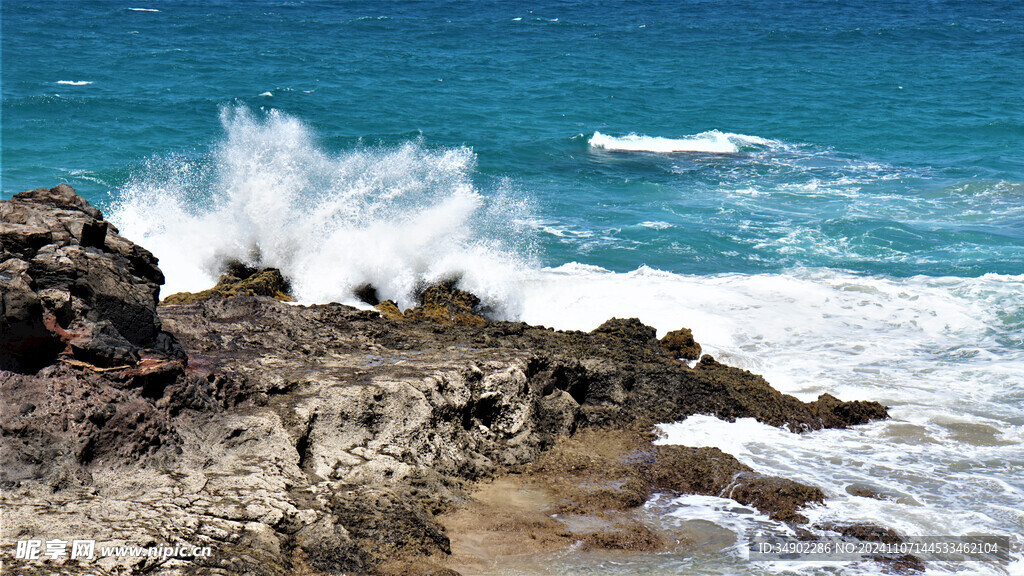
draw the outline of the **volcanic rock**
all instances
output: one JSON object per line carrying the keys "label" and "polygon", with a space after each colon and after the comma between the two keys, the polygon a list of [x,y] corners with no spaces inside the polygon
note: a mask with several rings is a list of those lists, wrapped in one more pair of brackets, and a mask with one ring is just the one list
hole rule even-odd
{"label": "volcanic rock", "polygon": [[773,519],[793,523],[807,523],[807,518],[796,511],[809,504],[823,502],[824,494],[819,488],[803,484],[784,478],[765,475],[753,472],[741,472],[735,476],[728,486],[723,489],[721,495],[728,497],[766,513]]}
{"label": "volcanic rock", "polygon": [[52,188],[17,193],[10,201],[0,201],[0,283],[0,369],[31,373],[53,362],[60,355],[103,367],[133,364],[146,355],[183,360],[183,354],[172,338],[162,331],[156,308],[159,286],[165,281],[152,254],[118,235],[117,228],[102,220],[102,214],[65,184]]}

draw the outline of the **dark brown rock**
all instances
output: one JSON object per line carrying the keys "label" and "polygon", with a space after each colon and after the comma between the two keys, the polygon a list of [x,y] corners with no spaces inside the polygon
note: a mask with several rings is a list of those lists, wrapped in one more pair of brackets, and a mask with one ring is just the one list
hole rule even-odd
{"label": "dark brown rock", "polygon": [[121,335],[109,321],[102,321],[85,327],[78,331],[67,343],[72,355],[76,359],[98,367],[128,366],[136,364],[140,359],[138,348]]}
{"label": "dark brown rock", "polygon": [[645,325],[636,318],[623,319],[613,318],[601,324],[601,325],[590,333],[593,334],[616,339],[633,344],[645,346],[656,340],[656,330],[652,327]]}
{"label": "dark brown rock", "polygon": [[852,401],[844,402],[827,393],[820,395],[818,399],[808,405],[811,410],[820,421],[824,427],[839,428],[866,423],[872,420],[883,419],[887,417],[886,408],[877,402],[859,401]]}
{"label": "dark brown rock", "polygon": [[656,446],[650,451],[651,463],[643,468],[655,490],[664,490],[687,494],[696,494],[720,496],[738,474],[744,472],[752,472],[751,468],[741,463],[732,456],[712,447],[696,448],[681,446]]}
{"label": "dark brown rock", "polygon": [[0,264],[0,369],[31,372],[52,361],[65,346],[58,334],[47,326],[47,312],[33,286],[33,279],[28,275],[29,265],[23,259],[11,258]]}
{"label": "dark brown rock", "polygon": [[348,490],[335,493],[333,499],[333,511],[338,523],[345,527],[351,539],[358,543],[372,561],[378,564],[394,555],[412,552],[426,555],[439,552],[450,554],[450,543],[442,528],[427,509],[422,506],[418,499],[391,488],[360,486]]}
{"label": "dark brown rock", "polygon": [[181,358],[181,352],[171,337],[163,333],[156,309],[159,286],[165,281],[152,254],[119,236],[116,229],[102,219],[102,214],[66,185],[24,192],[0,203],[0,239],[6,259],[0,263],[0,290],[3,294],[0,315],[0,369],[33,372],[54,362],[61,353],[102,366],[137,361],[142,352]]}
{"label": "dark brown rock", "polygon": [[802,432],[824,428],[838,428],[865,423],[873,419],[883,419],[888,417],[886,408],[877,402],[859,401],[843,402],[827,394],[821,396],[817,401],[806,404],[791,396],[782,394],[775,390],[760,376],[747,371],[724,365],[705,354],[699,362],[695,370],[715,393],[710,412],[723,419],[732,420],[742,417],[753,417],[763,422],[776,426],[786,426],[793,431]]}
{"label": "dark brown rock", "polygon": [[39,249],[52,242],[53,233],[47,228],[4,221],[4,225],[0,227],[0,243],[3,247],[6,254],[5,259],[16,256],[29,260]]}
{"label": "dark brown rock", "polygon": [[[0,416],[0,431],[3,437],[3,465],[0,469],[0,482],[18,482],[30,479],[66,486],[68,472],[81,478],[88,477],[84,468],[96,460],[122,462],[152,457],[159,448],[179,442],[170,421],[174,396],[185,402],[183,393],[190,383],[184,378],[183,362],[149,359],[138,366],[112,371],[99,371],[66,363],[45,367],[36,376],[0,371],[0,399],[7,405],[35,406],[32,410],[4,411]],[[201,408],[208,409],[219,404],[215,399]]]}
{"label": "dark brown rock", "polygon": [[701,351],[701,345],[695,341],[691,330],[686,328],[682,328],[667,333],[660,341],[663,348],[669,355],[675,358],[681,358],[689,360],[696,360],[700,357]]}
{"label": "dark brown rock", "polygon": [[926,568],[925,563],[919,558],[913,555],[907,554],[893,558],[887,557],[874,557],[873,559],[882,564],[886,573],[900,575],[910,575],[923,573]]}
{"label": "dark brown rock", "polygon": [[783,478],[758,473],[729,455],[713,447],[653,446],[641,434],[612,430],[585,430],[570,438],[561,440],[528,469],[525,478],[559,497],[551,511],[561,514],[601,515],[607,512],[628,510],[642,505],[654,493],[696,494],[729,498],[767,514],[771,518],[793,524],[806,523],[806,518],[799,513],[800,508],[823,502],[824,495],[820,489]]}
{"label": "dark brown rock", "polygon": [[824,496],[820,489],[783,478],[761,475],[738,461],[732,456],[712,447],[696,448],[681,446],[658,446],[649,452],[650,456],[647,463],[633,455],[632,459],[639,459],[639,468],[649,480],[655,490],[666,490],[687,494],[699,494],[731,498],[739,502],[753,507],[775,519],[796,524],[805,523],[807,519],[796,512],[801,508],[823,501]]}
{"label": "dark brown rock", "polygon": [[108,228],[108,223],[104,221],[97,221],[93,222],[87,222],[83,223],[81,235],[79,241],[79,245],[87,247],[93,247],[101,249],[105,247],[106,236]]}
{"label": "dark brown rock", "polygon": [[14,198],[20,201],[43,206],[49,206],[63,211],[80,212],[93,220],[102,220],[102,214],[82,197],[77,195],[72,187],[63,183],[52,189],[41,188],[19,193]]}
{"label": "dark brown rock", "polygon": [[642,525],[616,526],[614,530],[594,532],[583,535],[581,549],[586,550],[596,549],[605,550],[617,550],[635,552],[655,552],[664,550],[666,546],[664,539],[649,528]]}
{"label": "dark brown rock", "polygon": [[378,301],[375,288],[367,284],[356,289],[355,294],[361,301],[373,305],[385,319],[396,321],[410,321],[429,322],[449,326],[483,326],[488,323],[478,297],[457,287],[458,280],[452,279],[429,285],[417,293],[417,305],[402,312],[393,300]]}
{"label": "dark brown rock", "polygon": [[[835,532],[846,538],[869,542],[879,542],[885,544],[898,544],[904,542],[903,537],[893,529],[873,524],[864,523],[846,524],[830,523],[814,526],[819,529]],[[870,558],[883,566],[886,573],[904,575],[922,573],[925,569],[925,563],[919,558],[910,554],[902,555],[882,555],[874,556]]]}
{"label": "dark brown rock", "polygon": [[741,472],[735,476],[728,486],[724,488],[721,495],[728,497],[766,513],[773,519],[791,523],[801,524],[807,522],[807,518],[797,512],[801,508],[811,504],[824,502],[824,494],[819,488],[806,485],[788,479],[749,472]]}
{"label": "dark brown rock", "polygon": [[847,537],[863,541],[878,542],[889,544],[895,544],[903,542],[903,538],[893,529],[873,524],[860,523],[856,524],[840,524],[830,523],[816,526],[819,529],[835,532]]}
{"label": "dark brown rock", "polygon": [[395,321],[401,321],[406,319],[394,301],[390,300],[386,300],[375,305],[375,309],[379,311],[384,318]]}
{"label": "dark brown rock", "polygon": [[354,294],[359,301],[370,305],[375,306],[381,303],[376,288],[370,284],[364,284],[359,286],[354,290]]}
{"label": "dark brown rock", "polygon": [[859,497],[876,499],[877,500],[886,500],[891,498],[874,490],[866,486],[854,484],[846,487],[846,492],[851,495]]}

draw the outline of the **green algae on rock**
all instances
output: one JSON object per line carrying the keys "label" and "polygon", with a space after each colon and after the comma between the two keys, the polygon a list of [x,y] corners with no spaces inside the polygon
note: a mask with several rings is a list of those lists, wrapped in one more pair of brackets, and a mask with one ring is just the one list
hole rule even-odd
{"label": "green algae on rock", "polygon": [[[482,313],[480,299],[472,293],[457,288],[457,279],[449,279],[426,287],[417,294],[418,305],[401,312],[396,303],[391,300],[375,303],[375,307],[385,318],[398,321],[405,320],[425,320],[448,326],[482,326],[488,322]],[[365,302],[371,302],[365,295],[377,293],[369,285],[358,288],[357,295]]]}
{"label": "green algae on rock", "polygon": [[228,271],[221,275],[216,285],[212,288],[197,293],[181,292],[169,295],[161,301],[161,305],[181,305],[216,297],[227,298],[244,295],[249,296],[266,296],[271,297],[279,301],[291,302],[295,299],[288,293],[290,289],[289,284],[278,269],[274,268],[255,269],[233,261],[228,267]]}
{"label": "green algae on rock", "polygon": [[675,357],[690,360],[698,360],[702,350],[700,344],[696,342],[690,329],[686,328],[682,328],[667,333],[660,341],[662,346],[666,352]]}

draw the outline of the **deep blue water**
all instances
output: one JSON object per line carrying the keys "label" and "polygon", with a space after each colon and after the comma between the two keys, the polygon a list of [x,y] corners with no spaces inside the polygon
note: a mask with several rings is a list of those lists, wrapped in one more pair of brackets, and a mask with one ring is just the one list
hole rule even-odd
{"label": "deep blue water", "polygon": [[[1009,1],[637,2],[600,3],[400,2],[85,1],[3,2],[3,195],[66,180],[103,208],[132,180],[151,178],[155,159],[213,163],[211,150],[228,137],[218,115],[223,108],[278,109],[308,125],[322,150],[339,154],[364,146],[397,146],[412,139],[429,150],[466,146],[477,155],[471,177],[484,196],[506,188],[529,200],[536,229],[531,240],[544,265],[577,261],[625,272],[641,264],[676,272],[698,273],[779,271],[798,266],[836,268],[889,276],[1024,274],[1024,4]],[[735,154],[611,152],[587,145],[594,132],[680,139],[711,130],[760,137],[778,145],[745,147]]]}

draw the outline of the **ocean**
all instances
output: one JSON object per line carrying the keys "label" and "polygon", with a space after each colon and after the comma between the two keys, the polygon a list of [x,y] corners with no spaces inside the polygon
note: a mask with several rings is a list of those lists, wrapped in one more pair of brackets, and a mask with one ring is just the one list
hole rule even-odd
{"label": "ocean", "polygon": [[[1024,504],[1024,4],[1010,1],[818,1],[426,2],[178,0],[50,0],[2,4],[2,196],[66,181],[102,210],[124,235],[155,252],[168,279],[162,294],[210,287],[224,261],[235,258],[282,269],[302,302],[354,302],[353,288],[367,282],[405,307],[421,284],[452,276],[481,297],[494,316],[560,328],[589,330],[611,317],[638,317],[662,333],[685,325],[716,359],[762,374],[778,389],[807,401],[826,391],[844,400],[877,400],[890,407],[891,421],[799,435],[744,419],[730,423],[699,415],[661,426],[662,442],[718,447],[758,470],[821,486],[828,500],[807,513],[813,522],[864,521],[890,526],[908,536],[994,534],[1022,543]],[[670,524],[711,523],[734,534],[737,543],[685,558],[669,554],[610,558],[569,553],[518,567],[496,565],[493,574],[873,574],[881,565],[750,563],[744,558],[745,537],[773,522],[726,499],[660,496],[647,505],[654,521]],[[1017,551],[1010,564],[929,564],[929,573],[1024,574],[1024,555]],[[875,490],[887,500],[856,497],[858,487]]]}

